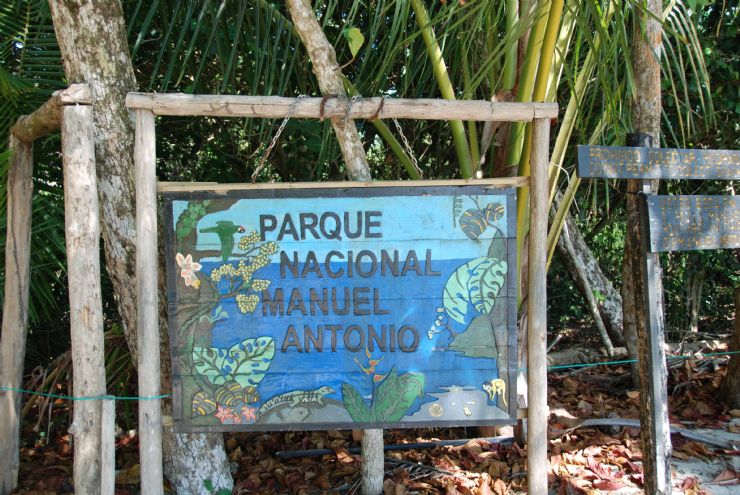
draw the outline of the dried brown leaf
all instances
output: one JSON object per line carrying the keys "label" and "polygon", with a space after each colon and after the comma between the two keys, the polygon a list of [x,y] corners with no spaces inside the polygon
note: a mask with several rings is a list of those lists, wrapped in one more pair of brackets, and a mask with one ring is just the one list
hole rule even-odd
{"label": "dried brown leaf", "polygon": [[611,480],[601,479],[602,480],[597,480],[593,482],[593,487],[598,489],[602,491],[615,491],[620,489],[625,486],[623,483]]}
{"label": "dried brown leaf", "polygon": [[712,483],[717,483],[728,484],[725,482],[732,481],[736,481],[740,484],[740,479],[738,479],[738,474],[735,470],[731,468],[727,468],[720,473],[713,479]]}
{"label": "dried brown leaf", "polygon": [[504,481],[500,479],[496,479],[493,483],[493,490],[495,495],[505,495],[508,493],[508,489],[505,482]]}

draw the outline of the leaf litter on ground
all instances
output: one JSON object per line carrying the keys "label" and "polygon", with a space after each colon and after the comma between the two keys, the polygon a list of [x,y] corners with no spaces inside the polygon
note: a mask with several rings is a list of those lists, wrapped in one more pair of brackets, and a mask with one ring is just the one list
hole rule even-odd
{"label": "leaf litter on ground", "polygon": [[[599,366],[549,375],[548,405],[552,411],[549,440],[549,479],[551,488],[562,494],[639,493],[642,487],[642,456],[638,429],[617,426],[577,427],[584,418],[615,418],[638,419],[639,392],[629,385],[629,368]],[[360,493],[361,456],[350,452],[350,448],[360,446],[350,431],[329,430],[258,433],[226,433],[225,444],[235,481],[234,494],[271,494]],[[500,495],[526,492],[526,449],[515,444],[491,442],[481,438],[475,438],[461,445],[386,452],[386,472],[383,487],[384,495],[429,494]],[[69,421],[69,410],[63,404],[54,406],[57,419],[49,422],[32,417],[26,418],[23,440],[19,494],[72,493],[72,444],[63,422]],[[670,368],[669,387],[670,423],[693,428],[722,428],[731,432],[737,427],[740,411],[729,411],[716,401],[716,393],[724,371],[723,366],[708,366],[700,360],[686,360]],[[135,436],[124,434],[117,438],[116,495],[138,494],[138,442]],[[389,429],[385,433],[385,444],[409,444],[471,438],[479,435],[476,428]],[[728,465],[702,480],[691,474],[674,479],[674,491],[695,495],[706,493],[704,486],[731,486],[739,483],[736,468]],[[738,456],[738,450],[719,449],[672,434],[674,460],[712,461],[728,455]],[[329,448],[331,455],[279,458],[276,452]],[[39,443],[38,425],[49,426],[49,438]]]}

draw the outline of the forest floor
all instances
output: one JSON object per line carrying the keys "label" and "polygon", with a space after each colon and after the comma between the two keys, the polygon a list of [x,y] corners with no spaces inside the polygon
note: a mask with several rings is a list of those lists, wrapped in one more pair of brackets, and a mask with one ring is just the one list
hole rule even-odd
{"label": "forest floor", "polygon": [[[601,418],[616,424],[623,419],[638,419],[639,392],[630,385],[628,364],[561,369],[549,375],[548,403],[551,411],[549,438],[550,492],[559,494],[642,493],[642,457],[638,428],[614,424],[595,427],[582,424],[583,418]],[[694,346],[695,358],[669,361],[669,412],[672,429],[682,427],[700,435],[698,439],[672,433],[673,455],[671,460],[674,493],[723,495],[740,492],[740,410],[731,411],[717,401],[717,392],[728,358],[705,354],[721,350],[721,346]],[[385,445],[397,445],[470,439],[459,444],[387,451],[386,460],[385,495],[423,494],[474,495],[526,493],[526,450],[508,438],[475,438],[482,433],[476,428],[386,430]],[[299,432],[226,434],[225,443],[235,480],[234,494],[269,494],[358,493],[361,461],[351,430]],[[23,435],[19,494],[72,493],[72,448],[67,430],[70,415],[67,402],[59,400],[49,418],[27,417]],[[117,442],[117,495],[139,494],[138,438],[122,430]],[[56,425],[47,436],[37,432],[50,424]],[[322,456],[307,451],[328,449]],[[204,488],[212,482],[204,479]]]}

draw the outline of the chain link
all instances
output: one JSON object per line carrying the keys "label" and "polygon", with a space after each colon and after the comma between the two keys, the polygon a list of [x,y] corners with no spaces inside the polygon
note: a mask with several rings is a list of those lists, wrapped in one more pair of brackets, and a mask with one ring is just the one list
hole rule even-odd
{"label": "chain link", "polygon": [[403,131],[401,126],[396,118],[392,118],[393,121],[398,132],[401,137],[403,143],[407,153],[412,161],[414,167],[419,175],[420,179],[423,175],[413,151]]}
{"label": "chain link", "polygon": [[347,123],[350,118],[351,111],[353,104],[361,98],[362,97],[356,96],[352,96],[349,102],[347,110],[345,115],[343,119],[343,124],[347,125]]}
{"label": "chain link", "polygon": [[252,175],[252,183],[255,183],[258,176],[265,166],[267,159],[288,122],[292,116],[298,103],[306,96],[301,93],[291,105],[285,117],[281,123],[277,131],[260,161],[256,169]]}

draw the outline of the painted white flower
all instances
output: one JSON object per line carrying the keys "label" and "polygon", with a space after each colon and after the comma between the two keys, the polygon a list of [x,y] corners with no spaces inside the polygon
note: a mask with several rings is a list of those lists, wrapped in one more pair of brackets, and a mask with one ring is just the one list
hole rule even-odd
{"label": "painted white flower", "polygon": [[200,271],[202,267],[201,263],[194,262],[191,254],[184,256],[180,253],[176,253],[176,261],[181,270],[180,272],[181,276],[184,280],[186,286],[191,286],[196,289],[200,286],[200,281],[194,272]]}

